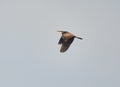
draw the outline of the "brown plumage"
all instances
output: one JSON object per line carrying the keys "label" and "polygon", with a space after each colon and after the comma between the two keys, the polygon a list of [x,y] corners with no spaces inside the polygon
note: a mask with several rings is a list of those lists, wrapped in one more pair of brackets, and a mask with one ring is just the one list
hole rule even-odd
{"label": "brown plumage", "polygon": [[65,52],[70,46],[74,39],[75,38],[81,39],[82,41],[82,38],[80,37],[78,37],[69,32],[65,31],[57,31],[62,33],[62,35],[58,43],[58,44],[62,44],[60,51],[61,52]]}

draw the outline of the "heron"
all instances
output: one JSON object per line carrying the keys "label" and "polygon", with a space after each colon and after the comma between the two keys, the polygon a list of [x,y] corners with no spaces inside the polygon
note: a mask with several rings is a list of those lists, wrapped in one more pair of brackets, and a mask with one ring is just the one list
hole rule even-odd
{"label": "heron", "polygon": [[61,54],[62,53],[66,51],[67,51],[74,39],[74,38],[78,38],[78,39],[82,40],[83,38],[75,36],[75,35],[67,31],[59,31],[57,32],[61,32],[62,35],[58,43],[58,44],[62,45],[60,49]]}

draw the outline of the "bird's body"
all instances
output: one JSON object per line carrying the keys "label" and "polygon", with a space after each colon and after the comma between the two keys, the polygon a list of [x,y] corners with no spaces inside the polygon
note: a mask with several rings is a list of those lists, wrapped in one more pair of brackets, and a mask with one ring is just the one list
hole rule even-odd
{"label": "bird's body", "polygon": [[64,52],[68,49],[72,42],[73,42],[74,38],[77,38],[82,40],[82,38],[80,37],[78,37],[69,32],[65,31],[57,31],[62,33],[62,35],[58,43],[58,44],[62,44],[60,51],[60,52]]}

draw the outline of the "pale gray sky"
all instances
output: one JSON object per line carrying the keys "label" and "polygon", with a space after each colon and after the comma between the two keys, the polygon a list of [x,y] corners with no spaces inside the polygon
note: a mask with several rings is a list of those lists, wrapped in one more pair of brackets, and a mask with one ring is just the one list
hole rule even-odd
{"label": "pale gray sky", "polygon": [[[0,0],[0,87],[120,87],[120,0]],[[67,30],[75,34],[75,35],[83,37],[83,41],[75,39],[68,51],[64,53],[59,53],[60,46],[57,44],[61,34],[55,31],[63,29],[61,30]]]}

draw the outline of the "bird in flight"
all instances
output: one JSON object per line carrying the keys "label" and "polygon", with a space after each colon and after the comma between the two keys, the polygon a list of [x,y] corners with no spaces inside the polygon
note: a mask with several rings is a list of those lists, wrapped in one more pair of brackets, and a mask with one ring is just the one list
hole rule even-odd
{"label": "bird in flight", "polygon": [[66,51],[67,51],[67,50],[70,46],[74,39],[75,38],[81,39],[82,40],[84,38],[78,37],[67,31],[57,31],[62,33],[62,35],[58,43],[59,44],[61,44],[62,45],[60,49],[60,53],[61,51],[62,53]]}

